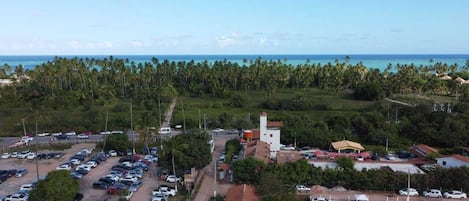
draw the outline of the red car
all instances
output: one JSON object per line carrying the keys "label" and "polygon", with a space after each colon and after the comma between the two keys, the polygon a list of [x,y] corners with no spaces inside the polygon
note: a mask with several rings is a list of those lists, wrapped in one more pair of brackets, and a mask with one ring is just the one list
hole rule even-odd
{"label": "red car", "polygon": [[122,183],[116,183],[112,185],[107,188],[107,194],[116,194],[121,190],[127,190],[129,187],[126,185]]}
{"label": "red car", "polygon": [[93,134],[92,131],[86,131],[84,132],[83,133],[83,134],[88,135],[92,135]]}

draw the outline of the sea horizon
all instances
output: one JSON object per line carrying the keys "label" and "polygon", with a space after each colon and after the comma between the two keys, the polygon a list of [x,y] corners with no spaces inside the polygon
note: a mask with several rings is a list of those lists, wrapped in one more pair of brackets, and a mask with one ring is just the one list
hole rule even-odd
{"label": "sea horizon", "polygon": [[[290,64],[294,66],[307,63],[312,64],[321,64],[334,63],[336,60],[342,63],[346,62],[346,57],[349,57],[348,63],[353,65],[361,63],[368,68],[378,69],[382,71],[390,64],[395,65],[400,64],[402,65],[409,64],[428,66],[438,62],[445,63],[449,65],[458,64],[459,68],[465,66],[466,62],[469,58],[469,54],[175,54],[159,55],[143,54],[139,55],[135,54],[125,54],[93,55],[88,55],[0,55],[0,65],[8,64],[12,67],[22,65],[27,69],[32,69],[37,66],[48,61],[52,61],[55,57],[74,58],[91,58],[100,59],[112,57],[120,59],[128,59],[136,63],[141,63],[150,62],[153,57],[157,58],[160,62],[165,60],[178,62],[183,61],[187,62],[193,60],[196,62],[208,61],[210,63],[226,60],[233,63],[244,64],[248,65],[251,61],[260,57],[264,60],[279,60],[286,64]],[[247,63],[242,61],[247,59]]]}

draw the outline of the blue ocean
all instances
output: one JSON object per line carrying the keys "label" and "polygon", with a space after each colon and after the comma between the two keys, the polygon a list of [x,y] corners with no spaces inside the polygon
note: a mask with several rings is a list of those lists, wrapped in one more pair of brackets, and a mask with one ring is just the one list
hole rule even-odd
{"label": "blue ocean", "polygon": [[[249,62],[245,64],[248,65],[250,60],[254,60],[260,57],[264,60],[280,60],[285,63],[295,65],[304,64],[308,62],[311,64],[322,64],[333,63],[337,60],[344,63],[346,56],[349,56],[349,63],[354,64],[361,63],[369,68],[380,69],[382,72],[390,63],[394,66],[398,64],[405,65],[414,64],[418,66],[423,65],[431,65],[437,62],[445,63],[449,65],[456,64],[461,67],[465,66],[466,62],[469,58],[469,54],[367,54],[362,55],[113,55],[114,58],[128,59],[137,63],[151,62],[152,57],[158,58],[161,61],[165,60],[174,61],[192,61],[199,62],[207,60],[209,63],[225,60],[232,62],[236,62],[243,66],[243,60]],[[7,64],[14,68],[15,66],[22,65],[27,69],[33,69],[36,65],[53,60],[55,56],[26,56],[0,56],[0,65]],[[68,55],[59,57],[74,58],[72,57],[102,59],[110,56],[108,55]]]}

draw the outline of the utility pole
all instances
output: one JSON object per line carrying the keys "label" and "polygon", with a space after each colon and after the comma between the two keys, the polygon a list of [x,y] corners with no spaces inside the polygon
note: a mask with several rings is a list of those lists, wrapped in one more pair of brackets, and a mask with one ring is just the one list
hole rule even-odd
{"label": "utility pole", "polygon": [[410,169],[408,169],[408,185],[407,192],[408,190],[407,194],[406,201],[410,201],[410,196],[409,198],[410,194],[409,196],[410,192]]}
{"label": "utility pole", "polygon": [[108,109],[106,112],[105,130],[104,132],[105,132],[103,147],[103,151],[105,151],[106,141],[108,133],[107,134],[108,130],[107,131],[108,127],[107,129],[108,125]]}
{"label": "utility pole", "polygon": [[133,118],[132,107],[132,103],[130,103],[130,122],[131,130],[131,134],[133,141],[133,152],[134,156],[136,154],[135,145],[135,139],[136,141],[135,137],[136,139],[135,133],[133,129]]}
{"label": "utility pole", "polygon": [[185,115],[183,101],[181,101],[182,105],[182,109],[183,119],[183,133],[186,134],[186,126]]}
{"label": "utility pole", "polygon": [[[214,190],[213,188],[214,192],[214,198],[216,198],[217,194],[216,190],[217,184],[217,179],[216,181],[217,175],[216,176],[217,172],[217,165],[215,156],[213,160],[214,166]],[[212,134],[212,139],[214,144],[215,144],[215,140],[213,132]]]}

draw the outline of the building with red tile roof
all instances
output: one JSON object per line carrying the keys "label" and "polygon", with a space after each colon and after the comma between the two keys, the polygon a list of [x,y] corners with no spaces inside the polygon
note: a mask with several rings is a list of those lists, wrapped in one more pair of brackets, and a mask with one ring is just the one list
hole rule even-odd
{"label": "building with red tile roof", "polygon": [[445,168],[462,167],[469,167],[469,157],[464,156],[457,154],[453,155],[452,155],[440,157],[436,158],[437,162],[438,165]]}
{"label": "building with red tile roof", "polygon": [[237,185],[228,189],[228,191],[225,197],[225,201],[259,201],[262,199],[260,199],[255,192],[255,187],[251,185],[243,184],[241,185]]}

